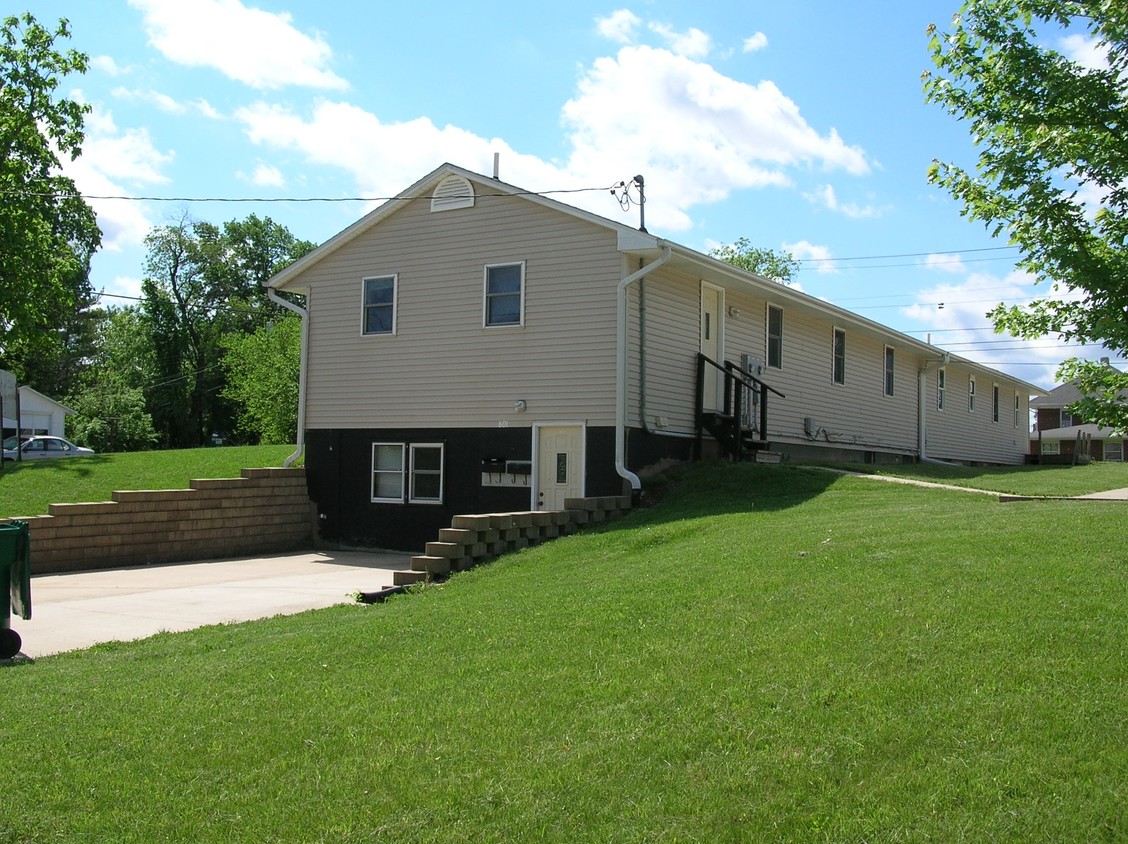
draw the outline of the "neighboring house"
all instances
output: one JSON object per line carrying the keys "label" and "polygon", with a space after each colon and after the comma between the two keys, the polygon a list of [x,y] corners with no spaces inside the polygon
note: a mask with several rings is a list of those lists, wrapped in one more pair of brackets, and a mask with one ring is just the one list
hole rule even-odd
{"label": "neighboring house", "polygon": [[[18,390],[19,396],[19,433],[26,435],[38,435],[65,436],[65,417],[76,412],[72,409],[27,386],[20,386]],[[4,406],[3,429],[7,432],[16,433],[15,407]]]}
{"label": "neighboring house", "polygon": [[1035,412],[1035,429],[1030,442],[1030,454],[1050,458],[1046,462],[1072,460],[1076,454],[1085,459],[1120,462],[1124,460],[1124,433],[1096,425],[1071,412],[1068,407],[1084,397],[1075,382],[1067,382],[1032,400],[1031,407]]}
{"label": "neighboring house", "polygon": [[[444,165],[271,279],[269,287],[305,295],[308,310],[301,410],[309,485],[326,539],[408,549],[419,548],[456,514],[561,508],[568,497],[615,495],[640,490],[639,474],[665,460],[759,450],[772,455],[867,462],[937,460],[1020,465],[1029,446],[1028,399],[1038,387],[961,358],[779,283],[769,281],[670,241],[451,165]],[[726,361],[748,373],[740,381],[720,368]]]}

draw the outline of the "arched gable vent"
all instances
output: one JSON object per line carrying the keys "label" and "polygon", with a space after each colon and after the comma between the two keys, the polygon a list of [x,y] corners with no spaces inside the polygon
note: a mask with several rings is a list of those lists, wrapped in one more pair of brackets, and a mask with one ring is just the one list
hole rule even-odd
{"label": "arched gable vent", "polygon": [[434,212],[473,207],[475,199],[473,188],[470,182],[462,176],[450,175],[442,180],[436,187],[432,194],[431,211]]}

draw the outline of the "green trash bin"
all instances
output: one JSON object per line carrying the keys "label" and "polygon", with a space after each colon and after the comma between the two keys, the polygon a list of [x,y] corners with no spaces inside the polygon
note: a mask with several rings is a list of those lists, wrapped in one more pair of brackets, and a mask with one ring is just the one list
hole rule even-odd
{"label": "green trash bin", "polygon": [[29,525],[25,522],[15,520],[6,525],[0,525],[0,659],[8,659],[18,654],[23,643],[19,634],[11,628],[11,615],[13,610],[26,620],[31,618],[30,539]]}

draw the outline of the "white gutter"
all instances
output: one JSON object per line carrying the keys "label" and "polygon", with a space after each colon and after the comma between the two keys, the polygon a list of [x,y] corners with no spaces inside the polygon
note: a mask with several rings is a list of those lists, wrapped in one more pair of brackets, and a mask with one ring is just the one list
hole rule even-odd
{"label": "white gutter", "polygon": [[942,465],[955,465],[949,462],[927,457],[926,452],[926,373],[931,369],[947,366],[950,360],[950,353],[944,352],[941,358],[927,362],[919,369],[918,376],[918,457],[920,462]]}
{"label": "white gutter", "polygon": [[297,420],[296,445],[296,450],[283,461],[283,468],[289,468],[304,452],[305,405],[308,358],[309,311],[277,295],[274,288],[268,286],[267,291],[269,299],[297,314],[301,320],[299,388]]}
{"label": "white gutter", "polygon": [[630,482],[633,492],[641,491],[641,482],[637,475],[626,468],[626,446],[627,382],[627,288],[668,262],[673,255],[670,246],[663,246],[661,256],[620,281],[617,289],[616,389],[615,468],[619,476]]}

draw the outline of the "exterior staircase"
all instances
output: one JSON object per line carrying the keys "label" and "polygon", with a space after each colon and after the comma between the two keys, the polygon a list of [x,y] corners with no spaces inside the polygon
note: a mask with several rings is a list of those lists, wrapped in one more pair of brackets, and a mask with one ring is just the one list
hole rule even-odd
{"label": "exterior staircase", "polygon": [[502,555],[569,534],[586,524],[597,523],[622,515],[631,509],[631,495],[567,499],[563,511],[526,511],[509,513],[454,516],[450,528],[441,529],[437,540],[426,544],[424,554],[412,556],[410,569],[394,572],[393,585],[402,586],[444,578],[455,572],[464,571]]}

